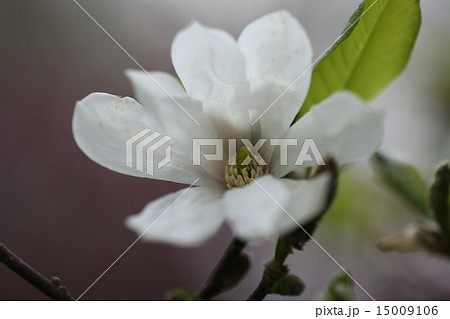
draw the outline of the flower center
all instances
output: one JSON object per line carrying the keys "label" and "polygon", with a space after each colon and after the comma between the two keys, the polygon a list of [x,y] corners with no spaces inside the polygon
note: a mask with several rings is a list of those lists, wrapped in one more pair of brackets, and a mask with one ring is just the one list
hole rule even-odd
{"label": "flower center", "polygon": [[268,165],[259,165],[251,153],[246,147],[242,147],[239,151],[236,156],[230,158],[225,166],[225,177],[227,184],[227,188],[242,187],[252,182],[252,180],[264,175],[268,174],[269,170]]}

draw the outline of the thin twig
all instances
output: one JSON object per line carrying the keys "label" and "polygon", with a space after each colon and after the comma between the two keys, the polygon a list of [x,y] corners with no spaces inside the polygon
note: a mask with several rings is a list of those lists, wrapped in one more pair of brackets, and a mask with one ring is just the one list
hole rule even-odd
{"label": "thin twig", "polygon": [[222,292],[223,292],[225,283],[227,279],[227,275],[230,268],[232,268],[237,259],[246,245],[246,243],[234,238],[227,250],[211,275],[202,287],[197,295],[203,300],[209,300]]}
{"label": "thin twig", "polygon": [[247,301],[262,301],[266,297],[270,290],[271,286],[271,285],[267,283],[263,280],[261,280],[257,287],[253,292],[248,298]]}
{"label": "thin twig", "polygon": [[74,299],[66,289],[64,286],[61,286],[60,281],[56,278],[48,279],[38,272],[7,248],[4,244],[0,243],[0,262],[4,264],[33,286],[53,300],[57,300],[74,301]]}

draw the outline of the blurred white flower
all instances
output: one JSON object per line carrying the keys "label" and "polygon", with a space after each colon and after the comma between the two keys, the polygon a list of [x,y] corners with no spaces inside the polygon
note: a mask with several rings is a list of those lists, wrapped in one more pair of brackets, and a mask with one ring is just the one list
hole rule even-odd
{"label": "blurred white flower", "polygon": [[[199,178],[198,187],[190,189],[180,197],[184,190],[167,195],[147,205],[140,214],[128,217],[126,224],[140,235],[172,204],[170,210],[142,237],[147,240],[167,242],[178,245],[195,245],[203,242],[212,236],[226,219],[241,240],[259,240],[292,231],[296,225],[280,206],[300,223],[308,222],[322,210],[327,196],[330,176],[327,172],[309,180],[279,179],[300,167],[293,165],[302,145],[289,146],[288,165],[281,165],[279,152],[266,142],[259,151],[268,166],[251,171],[251,165],[239,171],[227,164],[228,153],[223,161],[205,161],[200,167],[192,164],[192,138],[249,139],[254,142],[266,138],[278,138],[313,139],[321,154],[332,156],[341,164],[368,156],[374,151],[381,139],[381,116],[351,92],[338,92],[313,108],[295,124],[290,126],[308,91],[311,73],[307,71],[312,61],[312,50],[307,34],[295,18],[285,11],[279,11],[259,18],[244,29],[237,41],[225,31],[206,27],[195,21],[177,34],[172,45],[172,62],[185,90],[175,77],[163,72],[146,72],[131,70],[126,72],[132,83],[139,103],[130,98],[123,98],[103,93],[94,93],[77,103],[73,120],[73,131],[77,144],[91,159],[108,168],[121,173],[188,184]],[[125,166],[126,140],[147,127],[171,137],[172,161],[150,176]],[[305,74],[281,98],[277,100],[304,72]],[[178,103],[197,121],[199,126],[181,109]],[[258,178],[257,183],[252,183],[248,176]],[[238,187],[227,190],[227,183]],[[314,165],[306,162],[301,168]],[[244,182],[235,183],[234,178]]]}

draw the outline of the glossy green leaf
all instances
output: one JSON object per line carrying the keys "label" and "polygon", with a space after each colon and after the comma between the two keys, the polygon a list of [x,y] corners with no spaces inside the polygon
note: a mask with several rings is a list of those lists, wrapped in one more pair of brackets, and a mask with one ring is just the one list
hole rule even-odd
{"label": "glossy green leaf", "polygon": [[345,40],[348,38],[353,31],[360,19],[365,7],[367,0],[363,0],[358,7],[352,15],[346,25],[343,31],[335,43],[330,47],[326,53],[323,58],[327,57],[330,54]]}
{"label": "glossy green leaf", "polygon": [[296,119],[303,115],[314,105],[325,99],[337,90],[346,89],[354,92],[366,100],[370,100],[378,94],[398,76],[406,66],[415,42],[421,22],[421,14],[419,0],[367,0],[359,19],[355,18],[358,14],[358,10],[353,17],[355,19],[352,32],[348,35],[349,30],[343,34],[344,40],[315,67],[312,76],[310,89],[303,105]]}
{"label": "glossy green leaf", "polygon": [[417,171],[413,166],[394,160],[379,153],[377,153],[374,157],[375,166],[379,173],[380,178],[393,190],[404,199],[419,210],[423,215],[428,216],[429,214],[428,193],[427,186]]}

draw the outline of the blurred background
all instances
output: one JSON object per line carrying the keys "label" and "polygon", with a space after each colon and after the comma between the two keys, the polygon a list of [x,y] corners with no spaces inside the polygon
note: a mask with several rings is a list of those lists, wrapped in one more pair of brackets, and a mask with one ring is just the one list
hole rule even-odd
{"label": "blurred background", "polygon": [[[58,275],[76,298],[137,238],[124,225],[124,218],[141,210],[146,203],[184,186],[167,182],[129,177],[108,170],[89,160],[77,147],[72,137],[71,123],[75,102],[95,91],[134,96],[123,73],[126,68],[137,68],[131,59],[72,1],[40,0],[0,0],[0,241],[45,275]],[[369,163],[360,163],[344,169],[336,203],[321,225],[315,237],[334,258],[353,275],[376,300],[450,300],[450,262],[422,253],[381,253],[374,247],[380,238],[399,231],[413,221],[410,209],[377,180]],[[207,25],[225,29],[237,37],[247,24],[261,15],[282,8],[290,10],[308,30],[316,58],[335,40],[360,0],[269,0],[226,1],[174,0],[79,0],[80,4],[146,69],[173,72],[170,57],[170,46],[175,33],[195,18]],[[439,161],[450,158],[450,62],[448,58],[450,39],[448,35],[450,7],[448,0],[422,1],[423,18],[421,30],[407,70],[372,106],[386,110],[386,132],[382,150],[417,167],[426,181],[431,184],[433,171]],[[232,238],[229,228],[225,225],[220,233],[202,247],[189,249],[139,242],[84,296],[84,300],[163,300],[166,291],[180,286],[193,291],[208,277]],[[316,244],[309,242],[304,250],[289,257],[292,272],[302,277],[308,286],[302,296],[291,299],[312,300],[318,298],[340,269]],[[245,299],[257,285],[262,273],[262,263],[272,257],[275,243],[263,243],[246,249],[253,256],[253,268],[241,285],[217,299]],[[5,267],[0,264],[0,300],[46,300],[43,295]],[[357,298],[362,301],[370,298],[357,287]]]}

